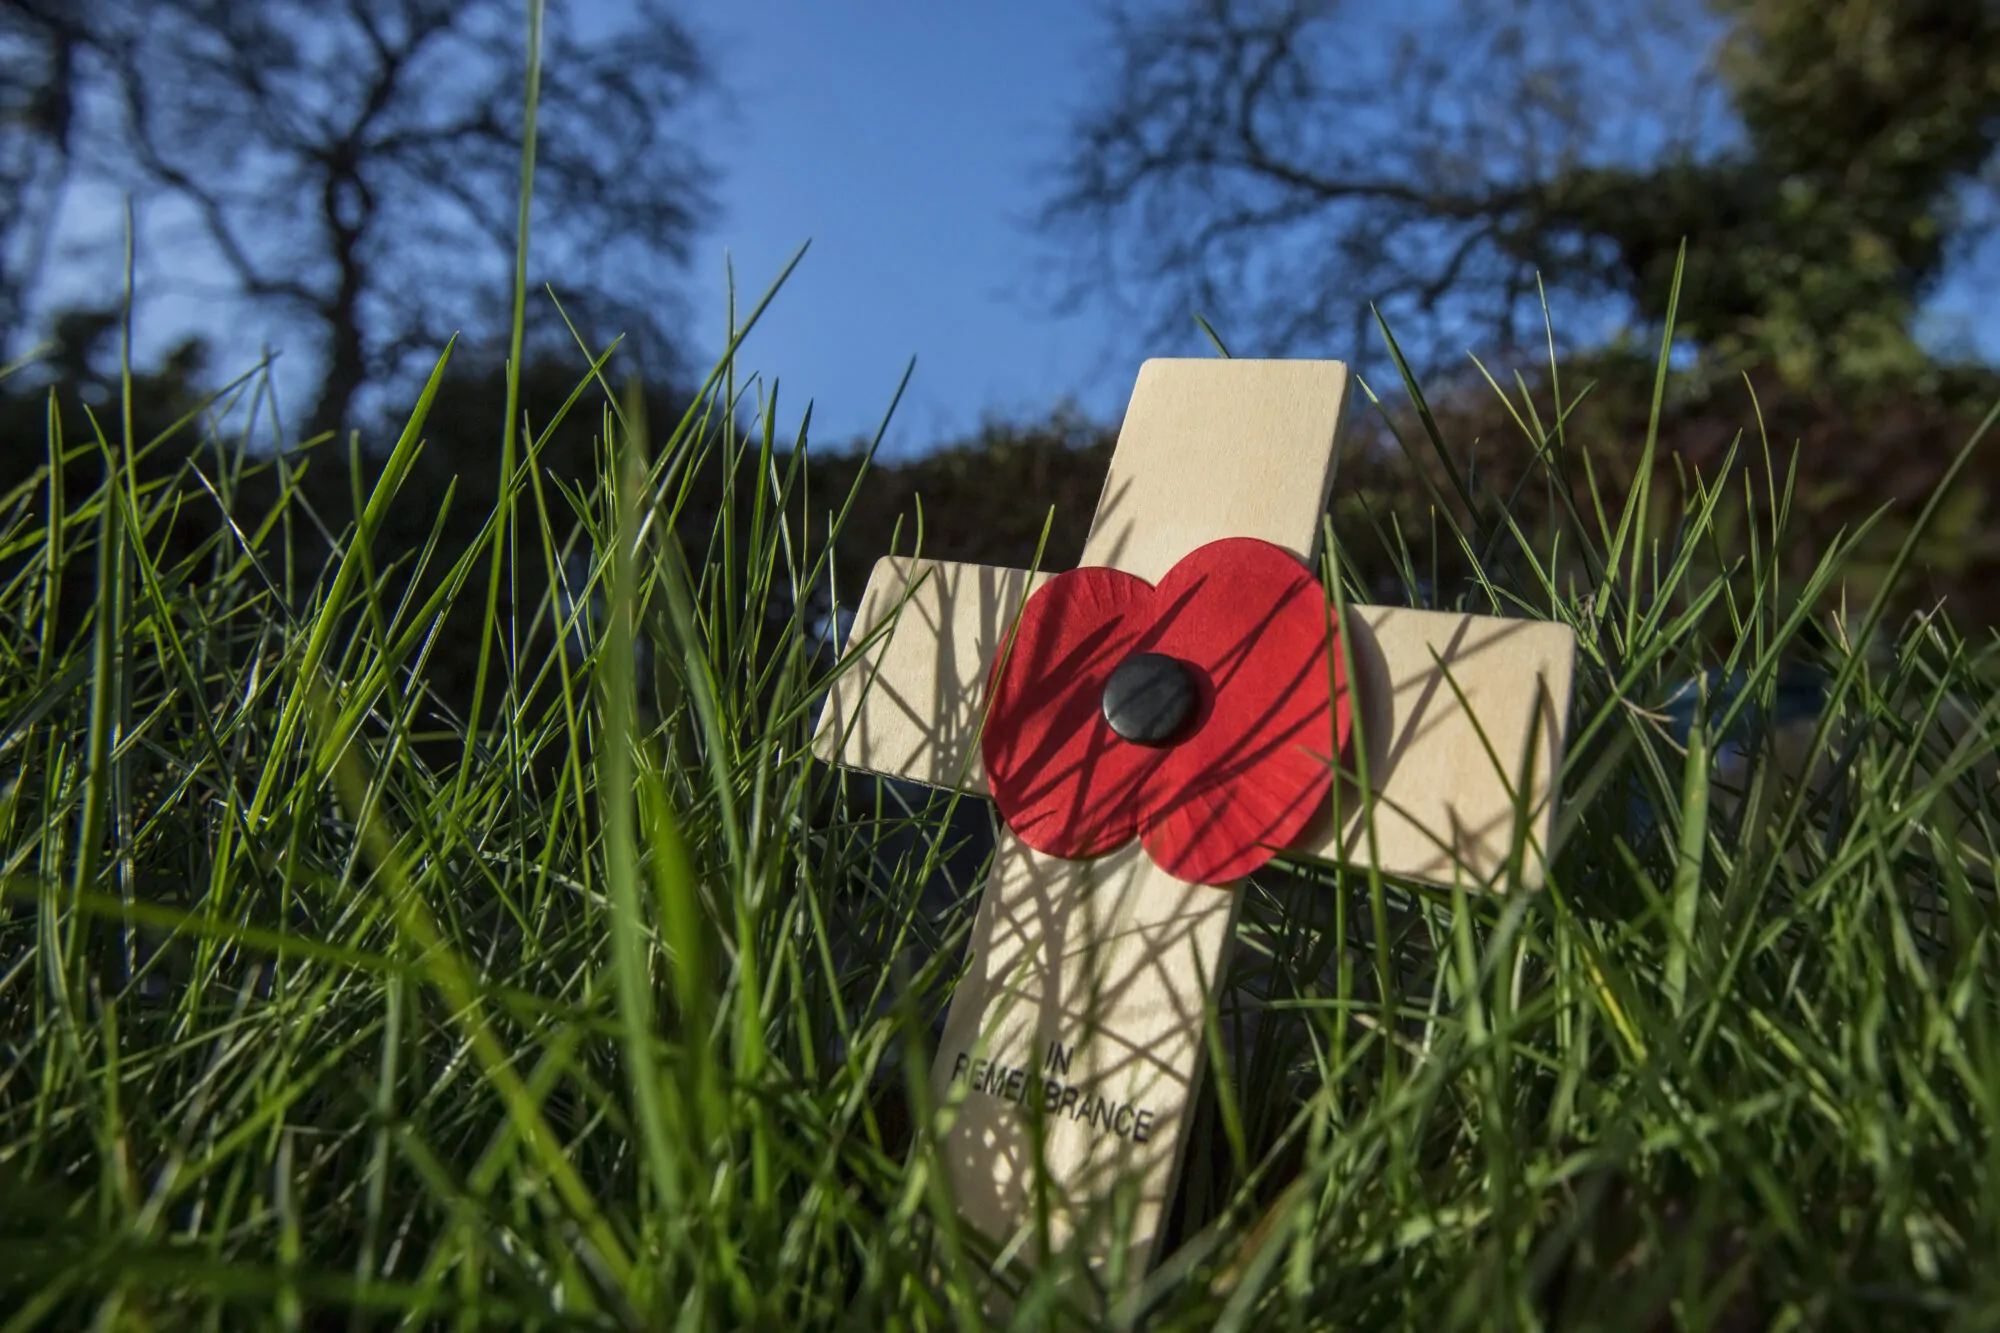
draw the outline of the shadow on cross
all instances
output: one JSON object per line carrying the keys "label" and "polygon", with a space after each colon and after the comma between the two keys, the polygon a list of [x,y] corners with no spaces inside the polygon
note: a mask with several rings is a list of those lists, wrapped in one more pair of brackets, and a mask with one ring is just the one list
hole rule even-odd
{"label": "shadow on cross", "polygon": [[[1375,853],[1388,873],[1440,881],[1488,882],[1510,854],[1521,809],[1540,814],[1561,733],[1557,707],[1540,676],[1551,627],[1532,622],[1368,607],[1350,609],[1345,643],[1326,653],[1327,609],[1317,586],[1301,576],[1289,590],[1258,579],[1188,578],[1178,566],[1159,584],[1160,601],[1130,616],[1120,599],[1137,579],[1098,568],[1062,575],[1023,616],[996,681],[984,741],[988,785],[1022,841],[1047,852],[1075,856],[1098,854],[1137,836],[1163,868],[1189,882],[1228,883],[1277,852],[1347,862]],[[1195,696],[1191,715],[1168,744],[1121,740],[1105,716],[1106,689],[1122,665],[1149,653],[1178,660],[1180,681]],[[1358,700],[1367,763],[1358,764],[1346,712]],[[1362,820],[1362,773],[1376,801],[1372,833]],[[1527,763],[1533,765],[1525,803],[1514,799]],[[1349,657],[1357,680],[1351,695],[1342,669]]]}
{"label": "shadow on cross", "polygon": [[[1546,741],[1561,734],[1554,699],[1535,696],[1535,655],[1524,646],[1553,628],[1531,622],[1361,606],[1349,608],[1346,648],[1354,670],[1355,732],[1341,768],[1348,776],[1288,850],[1304,860],[1356,863],[1374,851],[1391,875],[1483,883],[1504,861],[1514,835],[1514,802],[1494,800],[1494,791],[1514,783],[1529,724],[1538,725],[1543,743],[1536,772],[1546,776],[1556,759]],[[967,876],[992,848],[992,831],[982,803],[943,803],[922,790],[937,787],[979,797],[990,793],[978,746],[989,672],[1027,594],[1048,577],[995,567],[895,559],[884,562],[858,611],[858,623],[879,627],[830,694],[818,744],[823,756],[886,780],[895,805],[909,813],[953,809],[950,858],[920,886],[926,907],[955,903],[969,886]],[[1375,794],[1373,844],[1361,817],[1354,739],[1365,739],[1369,785]],[[1095,704],[1085,688],[1068,705],[1093,725]]]}
{"label": "shadow on cross", "polygon": [[[1333,798],[1289,850],[1297,858],[1363,865],[1372,854],[1395,876],[1489,888],[1510,857],[1521,818],[1537,819],[1556,788],[1551,776],[1560,765],[1563,728],[1555,693],[1538,672],[1546,663],[1534,642],[1562,629],[1533,621],[1350,607],[1346,643],[1353,665],[1358,741],[1365,743],[1366,777],[1375,803],[1366,821],[1360,769],[1352,743]],[[1531,799],[1515,800],[1525,774]]]}
{"label": "shadow on cross", "polygon": [[[1155,865],[1142,844],[1128,840],[1104,856],[1069,858],[1037,852],[1003,829],[973,934],[973,960],[940,1040],[936,1091],[963,1099],[948,1144],[956,1194],[968,1217],[1001,1239],[1022,1219],[1051,1218],[1053,1246],[1080,1230],[1100,1238],[1128,1231],[1147,1246],[1164,1229],[1179,1141],[1188,1133],[1205,1059],[1202,1005],[1219,976],[1195,976],[1200,959],[1225,968],[1239,895],[1177,879]],[[1411,803],[1435,800],[1470,782],[1491,789],[1495,767],[1485,755],[1457,753],[1440,765],[1439,745],[1463,751],[1467,706],[1477,709],[1482,671],[1458,672],[1484,653],[1507,654],[1527,624],[1443,616],[1426,623],[1435,636],[1421,654],[1395,643],[1392,659],[1362,608],[1348,630],[1372,779],[1387,788],[1415,761],[1425,766]],[[1029,771],[1060,764],[1077,731],[1102,724],[1089,690],[1134,644],[1093,629],[1010,664],[1085,682],[1056,703],[1049,735],[1035,737],[1022,757]],[[1269,646],[1252,599],[1238,597],[1232,609],[1247,625],[1215,640],[1209,662],[1210,695],[1186,744],[1196,742],[1243,663]],[[1447,865],[1454,846],[1491,848],[1512,838],[1512,818],[1472,826],[1449,820],[1428,851]],[[1330,840],[1334,852],[1361,839],[1356,817],[1335,840],[1322,751],[1316,807],[1326,810],[1295,845],[1309,851]],[[1304,690],[1309,672],[1326,670],[1318,642],[1304,658],[1281,661],[1275,691]],[[1202,760],[1225,772],[1246,773],[1260,756],[1224,735]],[[1023,1204],[1029,1188],[1055,1189],[1051,1176],[1068,1192],[1042,1208]],[[1282,702],[1259,697],[1249,716],[1282,719]],[[1102,778],[1101,758],[1084,755],[1076,772]],[[1074,791],[1053,780],[1037,790],[1074,802]],[[1296,730],[1283,733],[1285,744],[1304,746]],[[1378,824],[1403,817],[1377,809]],[[997,706],[988,727],[1007,722]],[[1540,723],[1554,727],[1552,704]]]}
{"label": "shadow on cross", "polygon": [[[1237,541],[1204,546],[1177,563],[1156,585],[1106,566],[1081,568],[1056,577],[1027,604],[995,674],[982,748],[989,785],[1009,825],[1029,846],[1068,857],[1101,853],[1137,836],[1163,868],[1185,881],[1219,883],[1237,878],[1300,833],[1325,798],[1347,718],[1340,663],[1326,653],[1328,608],[1307,567],[1269,544]],[[1110,689],[1131,666],[1144,666],[1154,701],[1140,711],[1167,706],[1159,731],[1121,729]]]}
{"label": "shadow on cross", "polygon": [[[1083,1234],[1101,1254],[1103,1237],[1124,1233],[1147,1243],[1158,1234],[1173,1187],[1172,1172],[1200,1075],[1204,987],[1185,984],[1195,959],[1220,957],[1233,924],[1235,895],[1173,880],[1152,866],[1136,843],[1104,857],[1075,861],[1034,852],[1003,832],[1001,852],[979,909],[974,958],[940,1039],[935,1091],[958,1105],[945,1143],[956,1202],[969,1220],[1002,1241],[1022,1219],[1050,1218],[1049,1245],[1059,1250]],[[1035,1188],[1047,1190],[1044,1209],[1023,1202]]]}
{"label": "shadow on cross", "polygon": [[985,795],[988,791],[978,749],[988,670],[1025,599],[1049,577],[1012,569],[891,557],[884,560],[855,616],[858,625],[880,625],[885,634],[862,651],[863,662],[834,683],[821,724],[823,753],[857,770],[915,783]]}
{"label": "shadow on cross", "polygon": [[[1098,1232],[1122,1206],[1140,1238],[1157,1236],[1203,1069],[1202,1003],[1224,966],[1239,896],[1160,872],[1138,839],[1072,859],[1036,852],[1007,831],[963,840],[941,899],[958,898],[967,861],[995,849],[971,938],[972,961],[937,1040],[936,1092],[957,1104],[958,1123],[943,1145],[967,1217],[998,1238],[1037,1213],[1022,1201],[1039,1155],[1090,1218],[1054,1202],[1055,1244],[1076,1227]],[[1261,821],[1272,815],[1211,779],[1253,772],[1259,753],[1241,738],[1274,719],[1299,723],[1279,733],[1317,772],[1315,807],[1288,848],[1293,857],[1357,861],[1374,850],[1390,873],[1451,881],[1454,859],[1469,859],[1468,880],[1485,880],[1513,838],[1512,801],[1495,803],[1495,787],[1511,784],[1528,730],[1559,736],[1550,698],[1531,708],[1545,655],[1532,645],[1558,626],[1386,608],[1350,608],[1346,646],[1353,660],[1356,733],[1365,738],[1376,838],[1365,842],[1352,781],[1339,789],[1344,819],[1335,827],[1326,684],[1320,685],[1320,744],[1311,746],[1287,696],[1326,669],[1321,638],[1295,660],[1280,658],[1266,694],[1251,693],[1239,730],[1217,726],[1235,673],[1277,645],[1252,596],[1230,595],[1207,625],[1204,698],[1179,746],[1200,758],[1188,784],[1210,778],[1208,802],[1191,802],[1190,829],[1234,804]],[[883,627],[833,689],[823,724],[822,753],[899,782],[988,794],[979,730],[995,660],[1035,581],[1023,571],[897,560],[879,568],[856,620]],[[1103,748],[1067,751],[1079,734],[1102,725],[1101,683],[1129,649],[1166,646],[1153,622],[1181,625],[1190,614],[1172,597],[1128,642],[1089,628],[1061,642],[1029,646],[1025,667],[1058,684],[1040,732],[1017,733],[1032,794],[1067,816],[1093,799],[1063,783],[1105,774]],[[958,830],[977,834],[984,803],[960,802]],[[1483,739],[1468,710],[1501,727]],[[1123,789],[1167,767],[1153,759]],[[1192,983],[1200,959],[1215,973]],[[1312,602],[1324,628],[1323,594]]]}

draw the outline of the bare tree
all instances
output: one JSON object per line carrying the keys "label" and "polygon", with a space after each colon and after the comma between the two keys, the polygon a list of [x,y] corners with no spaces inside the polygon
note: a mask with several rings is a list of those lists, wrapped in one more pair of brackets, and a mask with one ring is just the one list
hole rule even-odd
{"label": "bare tree", "polygon": [[1116,5],[1107,18],[1116,68],[1083,109],[1042,222],[1058,239],[1087,242],[1073,291],[1138,288],[1150,332],[1187,330],[1191,310],[1255,339],[1261,353],[1333,346],[1350,357],[1373,343],[1371,302],[1412,348],[1455,352],[1474,340],[1503,347],[1541,331],[1539,281],[1610,314],[1628,303],[1702,213],[1726,215],[1735,203],[1705,178],[1678,190],[1659,174],[1646,195],[1631,192],[1639,175],[1663,164],[1689,163],[1729,134],[1726,112],[1702,59],[1715,29],[1695,7],[1629,0],[1411,0],[1399,21],[1333,0],[1178,0]]}
{"label": "bare tree", "polygon": [[[1369,341],[1370,302],[1380,305],[1400,336],[1419,342],[1475,332],[1509,337],[1531,327],[1538,271],[1596,296],[1608,291],[1611,255],[1572,228],[1550,225],[1571,169],[1662,147],[1631,142],[1632,126],[1608,114],[1634,76],[1623,28],[1639,16],[1637,4],[1463,0],[1413,5],[1401,26],[1335,0],[1192,0],[1116,5],[1107,16],[1115,69],[1082,110],[1043,222],[1060,239],[1086,242],[1075,291],[1111,286],[1141,290],[1150,332],[1185,332],[1192,311],[1256,339],[1260,353],[1337,345],[1349,356]],[[1697,136],[1703,121],[1686,116],[1687,124],[1654,127],[1672,149]],[[1606,54],[1623,49],[1626,85],[1607,76]]]}
{"label": "bare tree", "polygon": [[70,173],[78,118],[79,66],[90,40],[89,9],[82,0],[0,0],[0,360],[24,328],[37,279],[48,263],[56,214]]}
{"label": "bare tree", "polygon": [[1703,346],[1745,351],[1808,375],[1831,366],[1878,374],[1911,364],[1910,312],[1979,224],[1963,202],[2000,136],[2000,0],[1408,0],[1390,20],[1337,0],[1114,0],[1107,29],[1116,68],[1083,106],[1042,222],[1084,256],[1071,292],[1138,289],[1151,334],[1202,312],[1272,353],[1327,345],[1351,357],[1370,344],[1371,302],[1416,350],[1450,354],[1472,342],[1501,349],[1542,331],[1539,281],[1561,296],[1569,316],[1593,310],[1638,325],[1661,320],[1682,240],[1694,251],[1677,326]]}
{"label": "bare tree", "polygon": [[[104,0],[90,39],[102,57],[118,112],[113,157],[136,192],[181,201],[245,299],[282,315],[318,344],[320,374],[308,432],[353,425],[363,387],[387,384],[434,355],[453,331],[492,332],[505,305],[517,226],[526,64],[525,15],[512,0]],[[532,283],[550,281],[595,337],[621,332],[656,371],[671,359],[678,287],[692,235],[709,210],[708,168],[685,121],[710,85],[705,59],[691,32],[656,0],[632,0],[625,25],[605,25],[600,6],[553,3],[543,49]]]}

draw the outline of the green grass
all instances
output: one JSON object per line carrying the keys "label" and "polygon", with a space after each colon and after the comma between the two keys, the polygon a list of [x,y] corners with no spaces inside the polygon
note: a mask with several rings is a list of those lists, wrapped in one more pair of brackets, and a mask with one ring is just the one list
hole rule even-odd
{"label": "green grass", "polygon": [[[1984,1328],[2000,1325],[2000,1024],[1994,643],[1965,641],[1946,618],[1836,612],[1845,544],[1801,587],[1780,578],[1791,494],[1782,441],[1744,440],[1752,466],[1670,496],[1600,492],[1591,451],[1652,442],[1579,441],[1523,386],[1511,396],[1556,521],[1527,533],[1441,437],[1410,442],[1450,469],[1421,543],[1396,522],[1333,534],[1336,572],[1364,542],[1388,542],[1413,601],[1568,622],[1580,636],[1579,683],[1547,892],[1455,895],[1338,867],[1282,865],[1250,885],[1170,1244],[1153,1274],[1104,1294],[1072,1263],[1025,1270],[958,1225],[942,1186],[924,1071],[969,919],[970,894],[932,910],[950,826],[812,762],[804,745],[828,674],[813,613],[846,497],[819,494],[759,382],[737,379],[732,347],[683,420],[646,422],[636,397],[580,370],[576,413],[595,413],[607,465],[594,493],[561,493],[534,466],[552,422],[510,436],[488,537],[455,557],[371,545],[391,506],[435,507],[440,497],[399,493],[423,439],[428,390],[324,572],[292,567],[281,537],[312,522],[287,463],[214,435],[164,482],[134,466],[160,443],[51,413],[45,475],[0,504],[0,1217],[0,1328],[948,1328],[969,1325],[1002,1289],[1023,1328]],[[449,610],[482,607],[481,704],[440,743],[426,673]],[[1800,660],[1832,679],[1821,725],[1750,733],[1743,757],[1719,761]],[[552,600],[505,612],[516,570],[551,571],[582,551],[602,614],[578,629]],[[1706,703],[1684,745],[1664,713],[1678,682],[1714,666],[1744,673],[1747,689]],[[1422,585],[1429,542],[1468,551],[1482,575],[1456,591]],[[730,491],[710,526],[692,521],[696,479],[717,467]],[[56,459],[102,457],[96,489],[65,491]],[[246,478],[280,473],[271,509],[241,513]],[[84,624],[57,616],[66,579],[94,588]],[[1721,535],[1747,484],[1757,522]]]}

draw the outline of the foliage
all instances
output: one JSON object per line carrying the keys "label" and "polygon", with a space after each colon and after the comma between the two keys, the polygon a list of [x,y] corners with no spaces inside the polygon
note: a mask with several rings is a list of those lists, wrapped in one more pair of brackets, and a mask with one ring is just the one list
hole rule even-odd
{"label": "foliage", "polygon": [[1743,144],[1713,157],[1577,177],[1578,203],[1563,220],[1602,233],[1617,245],[1628,270],[1627,291],[1656,322],[1681,241],[1701,246],[1706,274],[1683,313],[1688,334],[1743,359],[1770,360],[1795,383],[1828,378],[1896,383],[1921,371],[1924,358],[1909,336],[1916,303],[1934,287],[1954,246],[1976,238],[1961,194],[1992,161],[2000,135],[2000,6],[1985,0],[1847,0],[1831,6],[1786,0],[1711,0],[1710,8],[1731,20],[1716,62],[1743,130]]}

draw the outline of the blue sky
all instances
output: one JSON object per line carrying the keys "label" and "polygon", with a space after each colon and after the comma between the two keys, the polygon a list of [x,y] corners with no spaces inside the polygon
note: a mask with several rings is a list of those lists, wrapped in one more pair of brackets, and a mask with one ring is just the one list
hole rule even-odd
{"label": "blue sky", "polygon": [[726,170],[719,190],[724,211],[694,275],[703,349],[716,348],[724,322],[722,258],[725,245],[748,297],[759,293],[801,243],[812,249],[746,347],[745,362],[779,378],[784,400],[815,400],[815,438],[838,439],[874,429],[912,355],[916,373],[889,436],[891,449],[906,449],[975,430],[983,414],[1034,415],[1069,395],[1098,416],[1120,412],[1137,368],[1112,312],[1101,307],[1068,319],[1053,316],[1047,253],[1024,225],[1038,196],[1038,171],[1060,152],[1068,114],[1090,78],[1096,22],[1084,0],[1015,0],[1002,4],[923,3],[901,0],[698,0],[692,15],[709,36],[736,109],[714,140]]}

